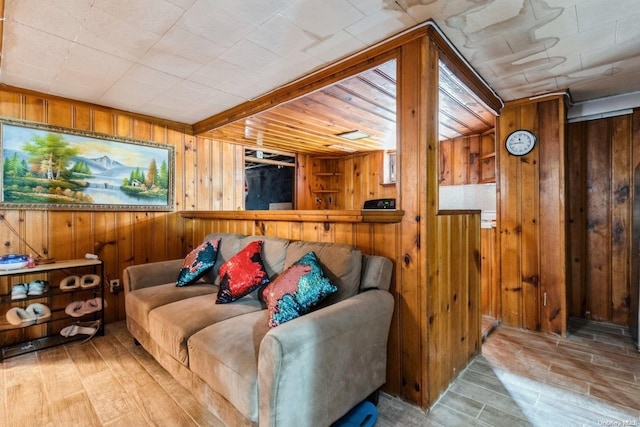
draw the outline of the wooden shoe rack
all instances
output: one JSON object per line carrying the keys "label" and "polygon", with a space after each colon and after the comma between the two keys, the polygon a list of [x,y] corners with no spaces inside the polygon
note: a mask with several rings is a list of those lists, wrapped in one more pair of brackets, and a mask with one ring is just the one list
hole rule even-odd
{"label": "wooden shoe rack", "polygon": [[[38,265],[33,268],[26,268],[11,270],[0,270],[0,280],[7,281],[7,286],[1,287],[8,290],[8,294],[0,294],[0,362],[7,358],[51,347],[86,338],[85,334],[63,337],[59,332],[65,327],[78,322],[101,320],[98,334],[104,335],[104,279],[97,286],[88,288],[81,287],[71,290],[62,291],[59,287],[60,282],[66,277],[73,275],[81,276],[87,274],[96,274],[103,279],[103,262],[98,259],[76,259]],[[51,317],[45,320],[26,325],[13,325],[7,321],[6,313],[14,307],[25,308],[34,303],[42,303],[51,309]],[[12,300],[11,290],[14,285],[21,283],[28,283],[38,279],[48,281],[49,290],[40,295],[29,295],[25,298]],[[102,310],[78,317],[71,317],[64,311],[68,304],[75,301],[83,301],[91,298],[99,298],[102,302]]]}

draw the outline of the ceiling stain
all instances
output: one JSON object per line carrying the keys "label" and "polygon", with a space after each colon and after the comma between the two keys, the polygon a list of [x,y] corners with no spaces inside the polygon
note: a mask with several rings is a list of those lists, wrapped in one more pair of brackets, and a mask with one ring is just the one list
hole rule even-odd
{"label": "ceiling stain", "polygon": [[[502,76],[493,84],[496,91],[522,91],[525,87],[528,91],[535,87],[535,92],[540,92],[556,90],[554,76],[549,70],[566,61],[565,57],[549,57],[546,52],[559,42],[559,38],[550,37],[536,38],[536,31],[563,15],[564,8],[550,7],[543,0],[523,0],[519,2],[504,0],[488,2],[480,7],[446,19],[446,25],[463,33],[465,41],[463,46],[472,52],[469,61],[482,64],[482,68],[491,68],[491,75]],[[472,26],[477,15],[491,15],[486,9],[499,6],[507,1],[511,6],[512,16],[502,15],[502,19],[484,27]],[[496,58],[491,61],[482,61],[482,58]],[[520,5],[516,14],[514,4]]]}

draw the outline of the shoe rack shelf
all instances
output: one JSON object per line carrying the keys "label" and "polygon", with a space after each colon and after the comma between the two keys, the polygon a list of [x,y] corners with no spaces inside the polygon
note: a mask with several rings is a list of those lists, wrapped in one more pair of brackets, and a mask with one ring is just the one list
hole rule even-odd
{"label": "shoe rack shelf", "polygon": [[[81,322],[101,320],[97,334],[104,335],[104,295],[103,262],[98,259],[78,259],[74,260],[57,261],[50,264],[42,264],[35,267],[10,270],[0,270],[0,280],[9,280],[8,294],[0,294],[0,354],[0,362],[7,358],[83,339],[88,336],[80,334],[64,337],[59,333],[63,328]],[[7,320],[6,313],[14,307],[25,309],[32,304],[43,304],[49,308],[52,314],[49,318],[24,325],[13,325]],[[12,289],[16,284],[29,283],[35,280],[46,280],[49,286],[48,290],[39,295],[31,295],[18,299],[12,299]],[[82,276],[88,274],[97,274],[101,279],[98,286],[64,290],[60,290],[60,281],[69,276]],[[101,309],[78,317],[70,316],[65,310],[68,305],[75,301],[84,301],[98,297],[101,302]]]}

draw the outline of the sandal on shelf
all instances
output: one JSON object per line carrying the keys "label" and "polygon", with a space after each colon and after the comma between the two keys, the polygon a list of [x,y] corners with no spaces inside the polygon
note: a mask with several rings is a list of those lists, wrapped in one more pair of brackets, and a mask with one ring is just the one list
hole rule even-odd
{"label": "sandal on shelf", "polygon": [[80,322],[64,327],[59,333],[64,337],[72,337],[78,335],[87,335],[87,337],[81,342],[85,342],[92,338],[100,329],[100,320],[92,322]]}

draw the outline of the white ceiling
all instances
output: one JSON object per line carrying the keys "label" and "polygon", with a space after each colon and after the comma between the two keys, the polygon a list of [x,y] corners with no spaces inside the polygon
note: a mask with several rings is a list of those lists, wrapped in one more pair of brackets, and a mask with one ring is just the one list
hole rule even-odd
{"label": "white ceiling", "polygon": [[450,40],[504,101],[570,88],[574,102],[640,91],[640,0],[44,0],[5,0],[3,46],[0,64],[0,83],[147,115],[192,124],[265,93],[310,72],[432,18]]}

